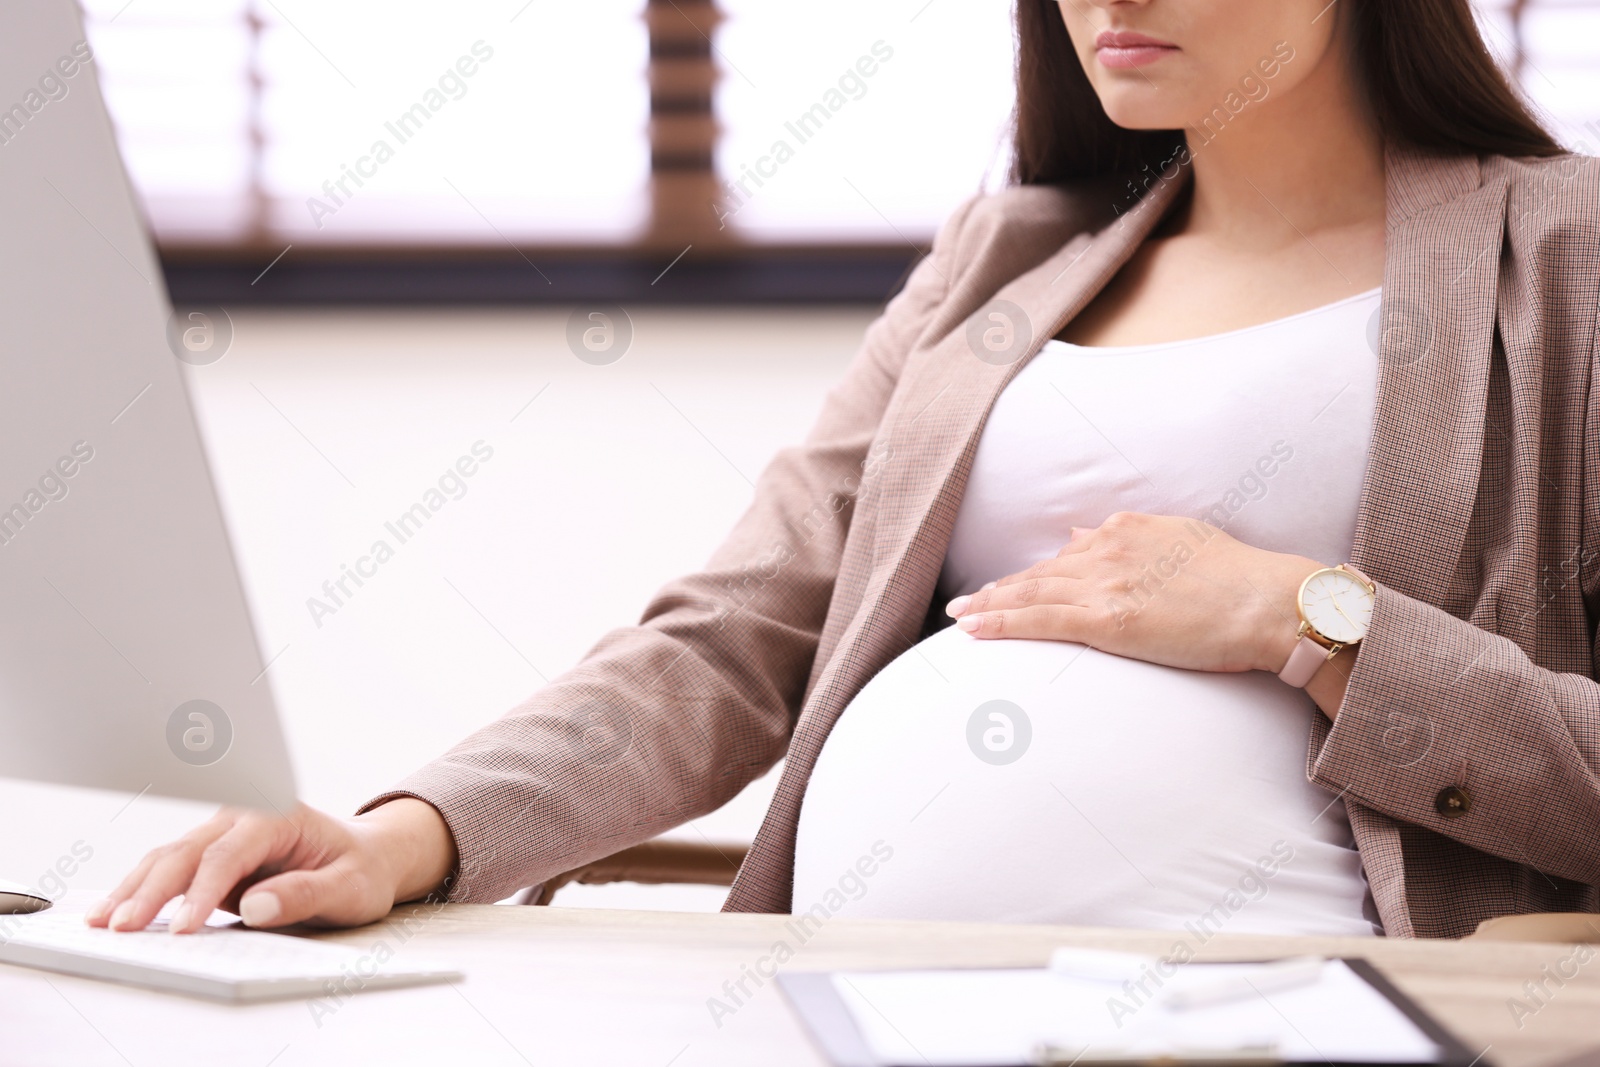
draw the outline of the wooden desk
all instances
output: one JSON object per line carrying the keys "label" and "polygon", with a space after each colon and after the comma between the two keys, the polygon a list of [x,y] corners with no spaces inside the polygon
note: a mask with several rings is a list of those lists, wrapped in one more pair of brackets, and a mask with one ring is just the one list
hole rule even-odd
{"label": "wooden desk", "polygon": [[[188,1064],[288,1067],[304,1064],[550,1065],[625,1064],[647,1067],[822,1063],[773,982],[745,977],[746,996],[736,1005],[723,985],[753,974],[781,941],[795,952],[787,968],[1040,965],[1059,943],[1166,953],[1175,934],[1038,926],[828,921],[803,943],[783,916],[653,913],[503,906],[410,906],[378,925],[321,936],[380,952],[380,944],[401,960],[454,960],[468,977],[459,985],[368,993],[345,999],[232,1007],[0,965],[0,1065],[150,1067]],[[1365,956],[1488,1060],[1502,1067],[1545,1067],[1600,1043],[1600,951],[1534,1013],[1517,1019],[1510,1001],[1527,996],[1522,986],[1572,954],[1571,946],[1266,937],[1221,934],[1200,948],[1200,959],[1251,959],[1308,952]],[[734,1010],[715,1020],[707,1002],[716,996]]]}

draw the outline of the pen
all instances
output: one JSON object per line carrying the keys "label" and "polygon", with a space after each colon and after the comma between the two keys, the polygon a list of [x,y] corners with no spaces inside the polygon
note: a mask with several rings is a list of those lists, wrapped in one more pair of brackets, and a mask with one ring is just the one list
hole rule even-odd
{"label": "pen", "polygon": [[1044,1042],[1034,1048],[1033,1063],[1038,1067],[1222,1067],[1226,1065],[1241,1065],[1245,1067],[1275,1067],[1284,1063],[1276,1044],[1186,1048],[1178,1047],[1162,1052],[1142,1051],[1114,1047],[1088,1046],[1076,1051],[1070,1047]]}
{"label": "pen", "polygon": [[1182,1009],[1229,1002],[1268,992],[1296,988],[1314,983],[1320,979],[1325,960],[1318,957],[1295,957],[1261,965],[1248,973],[1225,975],[1186,987],[1168,990],[1160,1000],[1167,1008]]}

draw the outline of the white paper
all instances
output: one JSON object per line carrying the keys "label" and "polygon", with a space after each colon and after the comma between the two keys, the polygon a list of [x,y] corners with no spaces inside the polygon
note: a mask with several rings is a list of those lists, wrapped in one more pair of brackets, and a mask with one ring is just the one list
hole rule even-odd
{"label": "white paper", "polygon": [[[1339,960],[1332,960],[1315,984],[1279,991],[1265,991],[1237,1001],[1184,1010],[1163,1007],[1156,986],[1147,983],[1148,997],[1116,982],[1030,969],[835,973],[831,979],[870,1048],[883,1063],[957,1067],[974,1064],[1029,1064],[1034,1047],[1044,1041],[1077,1053],[1086,1046],[1156,1051],[1275,1043],[1284,1061],[1434,1063],[1439,1047],[1383,995]],[[1259,964],[1192,964],[1163,979],[1163,990],[1208,982],[1229,973],[1250,974]]]}

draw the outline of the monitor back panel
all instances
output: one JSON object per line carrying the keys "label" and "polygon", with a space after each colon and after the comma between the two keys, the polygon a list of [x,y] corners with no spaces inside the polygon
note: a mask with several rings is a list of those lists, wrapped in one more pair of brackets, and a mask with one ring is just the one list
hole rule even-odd
{"label": "monitor back panel", "polygon": [[187,367],[168,344],[169,306],[160,269],[123,169],[97,83],[97,70],[73,0],[8,0],[0,9],[0,775],[284,809],[294,802],[294,785],[270,686],[186,388]]}

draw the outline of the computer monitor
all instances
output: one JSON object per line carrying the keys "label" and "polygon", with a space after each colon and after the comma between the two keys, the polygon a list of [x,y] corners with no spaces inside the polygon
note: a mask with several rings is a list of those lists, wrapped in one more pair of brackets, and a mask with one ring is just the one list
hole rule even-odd
{"label": "computer monitor", "polygon": [[75,0],[8,0],[0,9],[0,775],[288,811],[296,796],[293,777],[268,675],[194,415],[185,376],[202,370],[177,357],[205,344],[205,319],[174,319],[158,262],[121,162]]}

